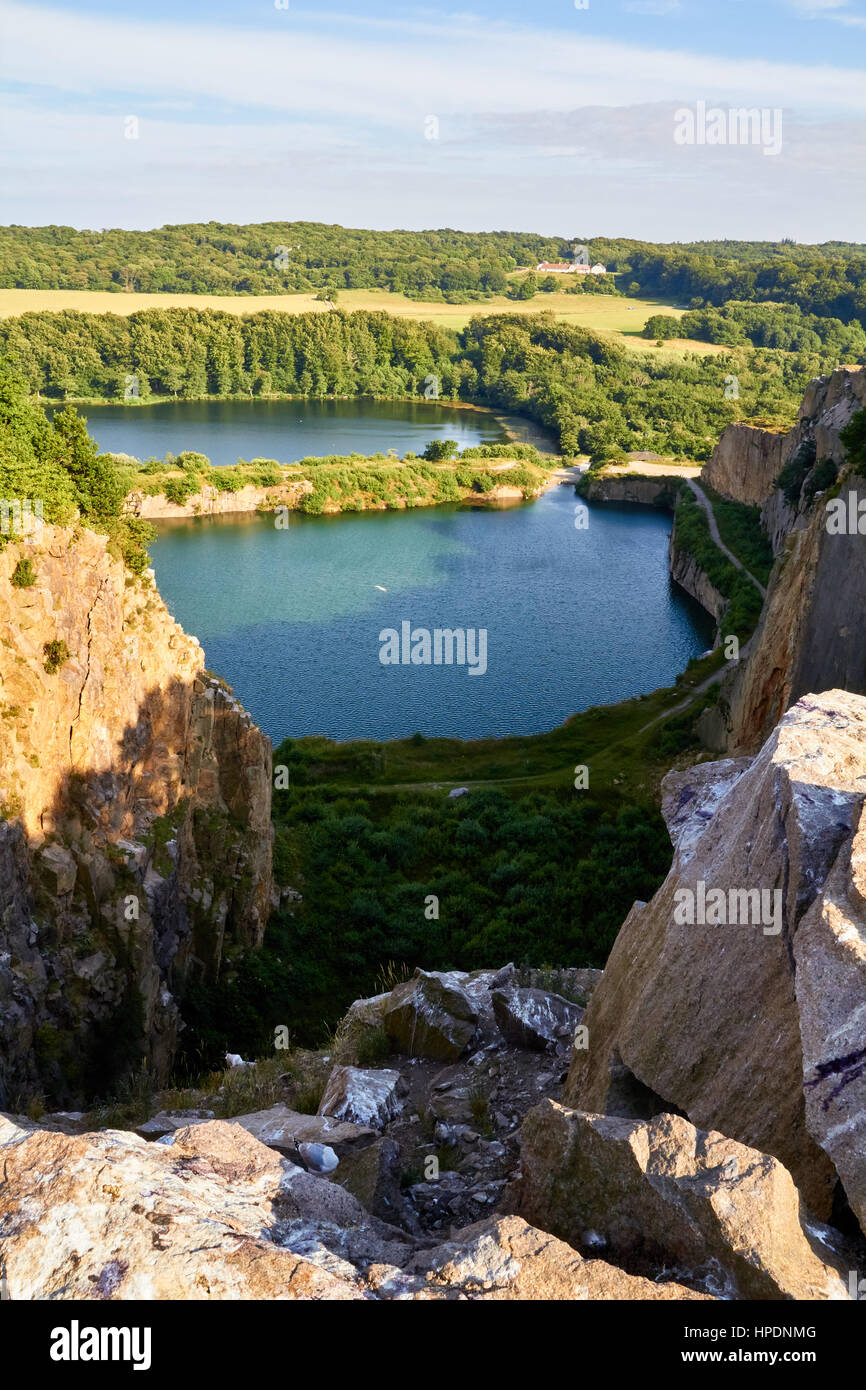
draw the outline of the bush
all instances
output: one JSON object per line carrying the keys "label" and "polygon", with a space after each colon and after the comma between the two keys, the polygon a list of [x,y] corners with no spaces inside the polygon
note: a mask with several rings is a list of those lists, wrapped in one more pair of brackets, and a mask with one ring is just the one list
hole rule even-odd
{"label": "bush", "polygon": [[69,658],[69,651],[66,643],[62,640],[55,639],[44,644],[43,649],[44,659],[44,670],[50,675],[56,673]]}
{"label": "bush", "polygon": [[192,451],[182,451],[175,460],[175,465],[184,471],[195,474],[208,472],[210,466],[210,459],[203,454]]}
{"label": "bush", "polygon": [[30,588],[36,583],[37,575],[35,567],[30,559],[19,559],[11,578],[12,585],[17,588]]}
{"label": "bush", "polygon": [[428,443],[422,455],[422,459],[433,462],[453,459],[459,448],[458,441],[447,440],[433,440]]}
{"label": "bush", "polygon": [[167,500],[176,505],[184,505],[191,496],[199,492],[201,484],[198,478],[185,473],[181,478],[169,478],[164,483],[163,492]]}

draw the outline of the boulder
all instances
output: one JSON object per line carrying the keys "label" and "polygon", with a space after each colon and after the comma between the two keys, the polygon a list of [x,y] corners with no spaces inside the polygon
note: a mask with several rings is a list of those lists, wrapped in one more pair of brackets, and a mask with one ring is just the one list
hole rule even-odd
{"label": "boulder", "polygon": [[487,1300],[496,1301],[703,1300],[708,1297],[674,1282],[659,1282],[629,1274],[599,1259],[586,1259],[564,1242],[512,1215],[491,1217],[463,1229],[445,1243],[415,1256],[402,1270],[374,1267],[367,1273],[367,1282],[374,1290],[389,1297],[439,1301]]}
{"label": "boulder", "polygon": [[301,1114],[281,1103],[263,1111],[232,1117],[227,1123],[241,1127],[265,1145],[289,1156],[296,1156],[300,1143],[328,1145],[341,1159],[348,1153],[373,1141],[378,1136],[372,1128],[330,1118],[326,1116]]}
{"label": "boulder", "polygon": [[395,987],[384,1006],[383,1021],[387,1034],[397,1048],[408,1055],[455,1062],[462,1054],[475,1034],[478,1012],[465,990],[446,974],[418,970],[412,979]]}
{"label": "boulder", "polygon": [[405,1086],[398,1071],[386,1069],[361,1069],[349,1066],[337,1066],[331,1071],[318,1111],[319,1115],[381,1130],[398,1114],[401,1107],[399,1093]]}
{"label": "boulder", "polygon": [[6,1286],[12,1300],[356,1299],[364,1296],[346,1252],[366,1248],[368,1259],[399,1261],[406,1247],[387,1238],[348,1193],[297,1168],[235,1125],[215,1121],[176,1131],[168,1142],[150,1143],[136,1135],[112,1131],[75,1136],[5,1127],[0,1135],[4,1181],[1,1226]]}
{"label": "boulder", "polygon": [[566,1037],[571,1039],[583,1016],[584,1010],[560,996],[537,988],[514,988],[493,991],[492,1002],[497,1024],[505,1040],[515,1046],[539,1050]]}
{"label": "boulder", "polygon": [[137,1127],[134,1132],[146,1140],[156,1140],[187,1127],[214,1119],[214,1112],[206,1109],[182,1109],[174,1111],[161,1111]]}
{"label": "boulder", "polygon": [[803,1057],[803,1082],[807,1129],[831,1159],[862,1230],[866,1231],[866,809],[861,808],[853,839],[843,846],[821,892],[804,916],[794,937],[795,984]]}
{"label": "boulder", "polygon": [[680,1116],[662,1113],[649,1122],[588,1114],[546,1100],[529,1113],[523,1125],[518,1211],[529,1221],[580,1247],[591,1248],[601,1241],[619,1258],[654,1265],[671,1261],[705,1280],[712,1291],[725,1298],[835,1300],[848,1299],[847,1266],[837,1235],[807,1217],[790,1174],[777,1160],[716,1133],[700,1131]]}
{"label": "boulder", "polygon": [[391,1139],[382,1138],[344,1160],[334,1174],[332,1180],[354,1196],[368,1212],[385,1222],[413,1228],[416,1224],[401,1191],[402,1161],[399,1145]]}
{"label": "boulder", "polygon": [[[665,778],[665,808],[677,843],[673,864],[665,882],[648,904],[634,908],[620,931],[584,1019],[591,1046],[574,1054],[562,1101],[585,1111],[648,1118],[661,1109],[678,1111],[704,1130],[715,1130],[781,1161],[820,1220],[830,1216],[839,1182],[864,1225],[863,1195],[866,1182],[866,1081],[863,1074],[863,1019],[866,1014],[866,937],[863,912],[863,806],[866,799],[866,699],[841,690],[802,698],[785,716],[754,760],[711,764]],[[719,924],[696,911],[700,894],[719,889],[725,915]],[[766,893],[773,910],[767,921],[741,909],[747,894]],[[694,922],[688,921],[688,902],[695,904]]]}

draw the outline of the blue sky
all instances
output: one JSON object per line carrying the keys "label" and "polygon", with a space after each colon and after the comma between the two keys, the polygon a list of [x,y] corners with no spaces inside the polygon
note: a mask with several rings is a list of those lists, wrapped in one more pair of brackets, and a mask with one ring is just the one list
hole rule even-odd
{"label": "blue sky", "polygon": [[[862,240],[866,186],[866,0],[587,0],[503,0],[450,8],[379,1],[312,6],[302,0],[153,0],[141,9],[109,3],[25,4],[0,0],[3,222],[152,227],[179,221],[322,220],[352,226],[536,230],[565,236],[624,235],[656,240],[732,237]],[[698,112],[699,106],[761,109],[781,133],[780,150],[768,152],[767,142],[678,143],[673,134],[682,109]]]}

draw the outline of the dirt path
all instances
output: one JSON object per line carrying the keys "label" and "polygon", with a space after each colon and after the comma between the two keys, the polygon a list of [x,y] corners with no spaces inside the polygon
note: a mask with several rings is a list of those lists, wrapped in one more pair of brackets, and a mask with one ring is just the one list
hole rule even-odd
{"label": "dirt path", "polygon": [[743,572],[756,586],[765,601],[767,596],[767,590],[757,579],[728,548],[722,540],[712,505],[704,492],[693,478],[687,478],[687,483],[702,508],[707,516],[711,537],[717,547],[735,567]]}

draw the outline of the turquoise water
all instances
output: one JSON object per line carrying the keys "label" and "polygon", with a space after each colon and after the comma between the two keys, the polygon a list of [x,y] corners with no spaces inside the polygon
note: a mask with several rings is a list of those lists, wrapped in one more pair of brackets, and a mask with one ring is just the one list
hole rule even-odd
{"label": "turquoise water", "polygon": [[[152,549],[159,588],[173,614],[204,645],[208,666],[226,679],[257,722],[274,740],[310,734],[384,739],[421,733],[469,738],[543,732],[590,705],[614,702],[670,683],[675,674],[712,642],[712,623],[702,610],[670,581],[667,560],[668,515],[644,507],[592,507],[588,529],[575,530],[573,488],[553,488],[537,501],[506,509],[449,507],[317,517],[292,514],[286,531],[259,517],[215,518],[164,524]],[[486,631],[486,671],[473,676],[468,665],[382,665],[380,633],[409,621],[412,631],[459,628]]]}
{"label": "turquoise water", "polygon": [[235,464],[239,458],[265,457],[289,464],[307,456],[358,453],[367,454],[394,449],[400,454],[410,451],[420,454],[431,439],[455,439],[462,448],[475,444],[503,442],[508,437],[492,414],[432,402],[352,400],[348,401],[291,401],[238,401],[164,402],[157,405],[82,407],[90,432],[104,452],[125,452],[141,459],[189,450],[204,452],[216,466]]}

